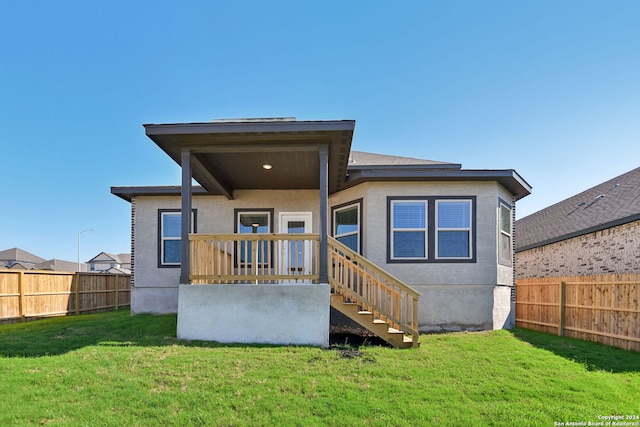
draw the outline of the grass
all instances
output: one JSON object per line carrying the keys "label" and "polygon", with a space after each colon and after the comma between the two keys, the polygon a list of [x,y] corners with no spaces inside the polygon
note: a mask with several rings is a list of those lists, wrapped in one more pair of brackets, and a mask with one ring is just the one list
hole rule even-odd
{"label": "grass", "polygon": [[598,423],[600,415],[640,416],[640,353],[523,330],[421,336],[421,349],[401,350],[375,346],[355,348],[343,346],[330,350],[311,347],[240,345],[180,341],[175,338],[176,316],[129,315],[128,310],[83,316],[55,318],[20,324],[0,325],[0,426],[58,425],[97,426],[213,425],[218,426],[407,426],[428,425],[461,426],[551,426],[571,422]]}

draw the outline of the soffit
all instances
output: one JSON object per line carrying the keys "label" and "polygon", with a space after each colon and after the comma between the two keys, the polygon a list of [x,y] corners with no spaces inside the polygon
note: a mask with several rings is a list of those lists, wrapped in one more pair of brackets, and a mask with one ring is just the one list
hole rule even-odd
{"label": "soffit", "polygon": [[[181,153],[184,148],[192,152],[193,178],[211,194],[225,194],[225,190],[231,193],[236,189],[318,189],[320,180],[320,150],[326,148],[329,155],[329,192],[333,193],[340,190],[344,184],[355,121],[323,121],[303,122],[295,121],[275,122],[271,121],[223,122],[153,125],[145,125],[146,134],[177,163],[181,165]],[[266,170],[261,166],[265,164],[272,164],[272,169]]]}

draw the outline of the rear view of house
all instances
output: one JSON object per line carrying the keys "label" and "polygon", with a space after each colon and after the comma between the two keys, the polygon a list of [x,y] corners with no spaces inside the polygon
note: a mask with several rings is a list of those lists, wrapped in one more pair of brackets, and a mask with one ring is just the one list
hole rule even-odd
{"label": "rear view of house", "polygon": [[145,125],[146,135],[182,168],[182,186],[156,187],[112,187],[111,192],[132,204],[132,313],[178,313],[178,336],[189,339],[328,345],[329,309],[333,308],[397,346],[416,345],[419,331],[506,328],[513,327],[513,220],[516,201],[530,194],[531,188],[514,170],[467,170],[459,164],[353,151],[351,147],[355,121],[298,121],[294,119],[246,119],[196,123]]}

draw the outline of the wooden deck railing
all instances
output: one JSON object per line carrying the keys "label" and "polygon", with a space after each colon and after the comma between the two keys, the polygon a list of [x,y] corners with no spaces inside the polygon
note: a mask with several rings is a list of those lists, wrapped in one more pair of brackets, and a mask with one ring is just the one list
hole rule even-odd
{"label": "wooden deck railing", "polygon": [[361,305],[363,310],[372,312],[374,317],[386,321],[389,326],[404,332],[412,337],[414,347],[418,346],[419,335],[418,326],[418,302],[420,297],[419,293],[398,279],[394,277],[367,259],[350,249],[333,238],[329,236],[329,281],[333,291],[342,295]]}
{"label": "wooden deck railing", "polygon": [[189,238],[190,244],[190,281],[195,284],[238,283],[317,283],[319,279],[319,234],[191,234]]}

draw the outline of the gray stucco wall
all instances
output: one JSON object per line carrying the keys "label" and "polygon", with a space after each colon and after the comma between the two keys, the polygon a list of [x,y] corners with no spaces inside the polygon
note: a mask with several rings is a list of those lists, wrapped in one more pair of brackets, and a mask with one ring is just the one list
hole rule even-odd
{"label": "gray stucco wall", "polygon": [[[394,182],[390,183],[368,183],[365,202],[365,221],[366,251],[365,256],[397,277],[409,284],[487,284],[494,285],[498,283],[497,264],[497,226],[498,198],[506,196],[500,191],[500,186],[494,182],[480,182],[474,183],[458,182],[412,183]],[[476,235],[477,243],[475,263],[387,263],[387,196],[476,196]]]}
{"label": "gray stucco wall", "polygon": [[[363,198],[363,255],[422,293],[419,322],[421,330],[458,330],[512,327],[510,290],[513,280],[513,268],[498,264],[498,199],[511,201],[511,195],[496,182],[439,182],[435,183],[374,182],[362,184],[330,196],[329,208]],[[387,196],[476,196],[476,263],[387,263]],[[135,286],[132,290],[132,312],[178,312],[179,268],[157,268],[158,235],[157,209],[180,208],[180,197],[137,197],[136,203],[135,240]],[[298,191],[235,191],[235,200],[230,201],[223,197],[194,196],[193,208],[197,210],[198,233],[230,233],[234,231],[234,208],[274,208],[274,232],[279,232],[279,212],[311,211],[313,231],[319,233],[319,190]]]}
{"label": "gray stucco wall", "polygon": [[[369,182],[333,195],[330,199],[330,205],[337,205],[363,198],[363,220],[362,229],[364,236],[363,255],[417,290],[422,294],[419,305],[419,323],[421,332],[513,328],[515,308],[511,300],[511,292],[514,276],[513,267],[498,264],[499,199],[512,204],[512,195],[496,182],[435,182],[431,183],[383,182]],[[477,257],[476,263],[387,263],[387,196],[476,196],[476,219]]]}
{"label": "gray stucco wall", "polygon": [[640,273],[640,220],[540,247],[516,253],[516,278],[541,277],[553,277],[587,275],[618,273],[623,274]]}

